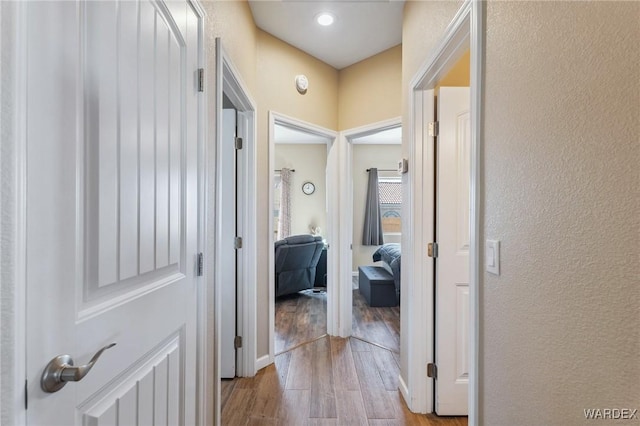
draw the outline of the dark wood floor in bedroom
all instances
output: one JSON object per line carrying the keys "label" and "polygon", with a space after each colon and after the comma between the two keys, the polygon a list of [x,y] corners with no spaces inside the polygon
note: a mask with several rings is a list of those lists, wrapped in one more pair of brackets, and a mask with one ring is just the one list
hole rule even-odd
{"label": "dark wood floor in bedroom", "polygon": [[275,355],[303,343],[325,335],[327,330],[326,325],[326,294],[324,290],[317,292],[306,290],[298,293],[277,298],[275,305]]}
{"label": "dark wood floor in bedroom", "polygon": [[[276,299],[275,330],[275,353],[277,354],[301,344],[322,336],[326,333],[326,293],[322,291],[316,293],[311,290],[306,290],[295,294]],[[399,307],[372,308],[368,306],[365,300],[358,290],[354,288],[353,295],[353,336],[384,347],[399,354],[400,346],[400,312]]]}
{"label": "dark wood floor in bedroom", "polygon": [[313,342],[305,344],[275,357],[275,363],[259,371],[255,377],[222,381],[222,425],[390,425],[467,425],[467,417],[442,417],[414,414],[409,411],[398,390],[399,367],[395,355],[390,351],[354,338],[324,337]]}
{"label": "dark wood floor in bedroom", "polygon": [[353,309],[352,336],[380,345],[396,353],[400,353],[400,309],[398,306],[394,307],[370,307],[358,290],[353,290]]}

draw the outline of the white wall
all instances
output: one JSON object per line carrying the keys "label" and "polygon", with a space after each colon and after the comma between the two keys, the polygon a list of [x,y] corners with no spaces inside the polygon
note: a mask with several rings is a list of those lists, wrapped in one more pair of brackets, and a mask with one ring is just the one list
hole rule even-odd
{"label": "white wall", "polygon": [[[353,199],[353,231],[352,270],[357,272],[358,266],[373,265],[372,254],[380,246],[362,246],[362,236],[368,181],[368,173],[366,169],[374,167],[380,169],[397,169],[397,163],[402,154],[402,148],[400,144],[394,145],[363,145],[355,144],[352,149]],[[400,236],[385,238],[385,242],[400,242]],[[379,172],[379,176],[398,176],[397,172]]]}
{"label": "white wall", "polygon": [[[291,181],[291,235],[311,233],[310,225],[320,226],[324,238],[326,234],[326,180],[327,144],[275,144],[275,169],[287,168],[295,169]],[[308,181],[312,182],[316,189],[313,194],[307,195],[302,192],[302,184]]]}

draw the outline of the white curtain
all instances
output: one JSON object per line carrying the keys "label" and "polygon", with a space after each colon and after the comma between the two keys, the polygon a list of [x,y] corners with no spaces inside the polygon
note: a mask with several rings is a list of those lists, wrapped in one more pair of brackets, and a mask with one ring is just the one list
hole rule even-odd
{"label": "white curtain", "polygon": [[288,237],[291,233],[291,170],[287,168],[283,168],[281,171],[280,198],[279,220],[278,225],[278,232],[277,239],[279,240]]}

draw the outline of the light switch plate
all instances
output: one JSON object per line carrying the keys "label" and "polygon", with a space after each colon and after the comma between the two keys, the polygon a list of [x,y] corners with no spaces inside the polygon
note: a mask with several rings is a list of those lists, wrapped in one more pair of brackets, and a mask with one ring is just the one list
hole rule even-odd
{"label": "light switch plate", "polygon": [[485,267],[487,272],[497,275],[500,275],[500,240],[486,240],[485,251]]}

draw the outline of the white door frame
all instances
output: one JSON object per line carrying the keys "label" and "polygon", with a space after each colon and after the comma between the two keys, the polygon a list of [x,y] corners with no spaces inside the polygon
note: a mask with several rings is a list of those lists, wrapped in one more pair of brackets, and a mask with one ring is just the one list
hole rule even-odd
{"label": "white door frame", "polygon": [[[327,147],[327,170],[333,169],[337,171],[338,147],[337,140],[338,132],[269,110],[269,137],[268,141],[269,157],[268,161],[269,173],[269,206],[268,210],[269,224],[268,228],[269,236],[268,262],[269,278],[269,297],[268,301],[269,329],[269,352],[268,359],[263,359],[260,366],[265,366],[274,362],[275,352],[275,276],[274,231],[273,226],[274,218],[273,214],[274,192],[273,184],[275,173],[275,137],[274,133],[276,124],[281,124],[296,130],[325,138],[330,141]],[[339,185],[337,173],[327,173],[326,181],[327,195],[327,243],[329,247],[327,262],[327,331],[328,335],[334,335],[339,323],[339,292],[334,291],[334,283],[339,283],[339,252],[338,248],[339,234],[338,206],[339,196],[337,189]],[[337,249],[331,250],[332,244]]]}
{"label": "white door frame", "polygon": [[341,285],[339,299],[335,301],[339,303],[339,323],[335,333],[341,337],[347,337],[352,335],[352,273],[353,255],[351,246],[353,242],[353,166],[352,161],[353,139],[367,136],[402,125],[401,116],[386,120],[339,132],[340,159],[340,176],[343,176],[342,183],[338,188],[340,195],[340,203],[339,216],[341,233],[339,241],[340,259],[340,282],[347,284]]}
{"label": "white door frame", "polygon": [[3,2],[0,6],[2,23],[12,22],[13,26],[1,25],[3,48],[7,46],[9,50],[2,55],[10,61],[3,61],[1,67],[3,104],[11,106],[0,111],[0,129],[2,136],[0,159],[0,211],[0,223],[2,235],[0,250],[1,256],[2,278],[0,282],[0,314],[4,339],[0,343],[0,352],[3,361],[0,370],[0,380],[2,384],[1,413],[0,423],[26,425],[25,394],[26,362],[26,273],[27,269],[26,250],[26,134],[27,65],[26,32],[26,2],[13,3]]}
{"label": "white door frame", "polygon": [[238,353],[239,362],[236,372],[237,376],[254,376],[257,370],[256,349],[256,270],[256,222],[256,104],[250,96],[246,85],[223,47],[221,39],[216,37],[215,108],[216,121],[215,136],[216,145],[215,174],[213,181],[216,196],[213,205],[215,213],[215,235],[213,259],[206,257],[205,270],[214,270],[213,283],[208,283],[207,290],[213,292],[213,298],[207,297],[207,320],[203,333],[208,339],[205,344],[211,346],[211,335],[215,338],[212,356],[206,356],[208,367],[204,372],[205,380],[212,379],[214,392],[210,399],[215,405],[214,410],[207,410],[215,413],[215,418],[219,423],[221,406],[220,395],[220,345],[221,315],[220,278],[219,252],[233,248],[222,247],[220,230],[223,226],[220,213],[222,208],[220,197],[222,185],[221,164],[224,160],[221,156],[223,93],[229,98],[239,113],[243,113],[248,118],[248,133],[238,160],[243,162],[242,167],[245,173],[237,193],[242,197],[244,209],[241,220],[243,232],[243,247],[238,253],[242,258],[242,282],[238,283],[238,301],[237,326],[243,338],[243,346]]}
{"label": "white door frame", "polygon": [[408,347],[408,382],[402,390],[404,396],[412,411],[421,412],[433,412],[433,392],[432,379],[426,379],[426,364],[433,361],[433,348],[426,342],[432,342],[434,331],[433,325],[434,301],[431,291],[425,291],[433,288],[433,262],[426,260],[425,245],[433,240],[433,184],[423,190],[423,176],[432,176],[433,162],[423,162],[423,147],[433,147],[433,140],[423,132],[427,126],[421,102],[423,91],[433,88],[467,48],[471,51],[470,89],[471,93],[470,113],[471,117],[470,250],[470,271],[469,354],[469,425],[477,424],[478,402],[478,369],[479,303],[478,286],[480,270],[478,233],[480,229],[479,209],[481,125],[481,90],[484,23],[484,3],[478,0],[466,0],[445,31],[444,37],[420,68],[409,85],[410,110],[407,137],[409,152],[410,175],[408,183],[410,212],[412,219],[403,230],[403,246],[412,248],[413,256],[403,260],[403,277],[407,275],[404,300],[408,309],[407,322],[400,325],[407,333],[405,340]]}

